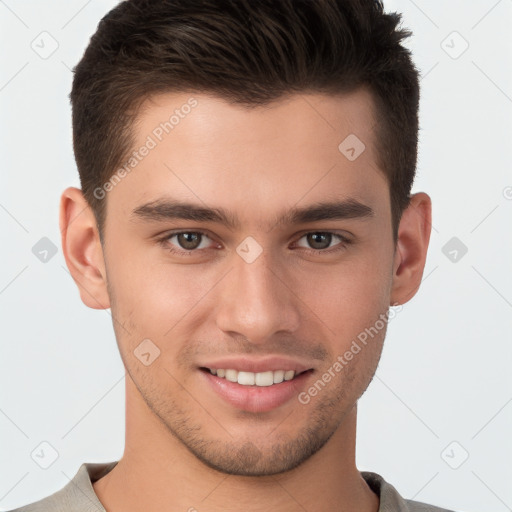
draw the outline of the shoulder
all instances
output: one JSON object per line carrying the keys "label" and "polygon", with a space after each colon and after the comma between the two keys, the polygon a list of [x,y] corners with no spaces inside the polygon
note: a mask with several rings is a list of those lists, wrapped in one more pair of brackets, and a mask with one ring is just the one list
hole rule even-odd
{"label": "shoulder", "polygon": [[404,500],[408,507],[406,511],[415,512],[456,512],[449,509],[441,508],[436,506],[421,502],[406,499]]}
{"label": "shoulder", "polygon": [[69,500],[72,495],[70,492],[70,483],[60,490],[42,499],[37,501],[12,510],[7,512],[70,512],[76,510],[74,503]]}
{"label": "shoulder", "polygon": [[58,496],[60,491],[40,500],[9,511],[7,512],[41,512],[60,511],[64,512],[66,505],[62,501],[62,499]]}
{"label": "shoulder", "polygon": [[12,510],[7,512],[105,512],[105,510],[95,494],[92,483],[106,474],[117,464],[117,461],[107,463],[83,463],[75,475],[63,488],[52,494],[42,499],[37,501]]}
{"label": "shoulder", "polygon": [[361,474],[373,492],[379,496],[380,500],[380,506],[378,512],[455,512],[455,511],[421,502],[405,499],[401,496],[393,485],[388,482],[380,475],[376,473],[367,471],[363,471]]}

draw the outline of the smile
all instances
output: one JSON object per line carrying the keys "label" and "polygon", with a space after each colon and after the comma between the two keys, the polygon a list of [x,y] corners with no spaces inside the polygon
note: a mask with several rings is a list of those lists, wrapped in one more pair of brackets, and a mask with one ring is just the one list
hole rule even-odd
{"label": "smile", "polygon": [[[255,369],[261,371],[248,371],[250,364],[239,364],[246,367],[242,370],[238,370],[231,368],[218,368],[207,366],[200,366],[200,372],[208,386],[222,401],[237,409],[255,413],[269,412],[287,403],[295,403],[297,395],[304,390],[313,372],[312,368],[304,369],[296,366],[295,370],[289,369],[270,369],[261,368],[262,364],[254,365],[260,367]],[[280,367],[274,364],[274,368]]]}
{"label": "smile", "polygon": [[246,386],[255,386],[266,387],[270,386],[294,379],[296,374],[295,370],[282,370],[258,372],[240,371],[233,369],[222,369],[206,368],[210,373],[231,382]]}

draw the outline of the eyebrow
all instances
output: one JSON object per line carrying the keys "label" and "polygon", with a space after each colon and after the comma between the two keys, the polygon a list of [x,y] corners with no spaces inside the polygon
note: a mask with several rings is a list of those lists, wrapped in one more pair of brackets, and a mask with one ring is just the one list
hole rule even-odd
{"label": "eyebrow", "polygon": [[[240,228],[240,222],[235,214],[221,208],[211,208],[188,202],[165,198],[152,201],[137,207],[131,212],[135,220],[155,221],[154,222],[178,219],[201,222],[211,222],[223,224],[232,230]],[[340,201],[318,202],[306,207],[293,207],[282,215],[275,219],[273,226],[288,224],[297,224],[329,220],[358,219],[365,219],[375,216],[374,210],[369,206],[362,203],[355,199],[348,199]]]}

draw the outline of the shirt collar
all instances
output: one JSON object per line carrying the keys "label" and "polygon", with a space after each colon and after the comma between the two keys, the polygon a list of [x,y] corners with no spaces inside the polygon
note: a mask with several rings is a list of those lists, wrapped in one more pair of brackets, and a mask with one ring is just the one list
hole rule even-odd
{"label": "shirt collar", "polygon": [[[48,505],[52,505],[52,501],[59,507],[64,507],[69,512],[106,512],[94,491],[93,483],[103,477],[117,465],[118,461],[103,463],[83,463],[71,481],[62,489],[48,498]],[[380,502],[378,512],[407,512],[411,511],[407,501],[403,499],[395,488],[377,473],[362,470],[361,475],[375,494],[379,496]]]}

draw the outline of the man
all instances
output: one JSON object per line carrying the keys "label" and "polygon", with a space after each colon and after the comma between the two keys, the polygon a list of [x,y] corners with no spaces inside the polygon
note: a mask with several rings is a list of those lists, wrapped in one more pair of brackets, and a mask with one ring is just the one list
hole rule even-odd
{"label": "man", "polygon": [[427,193],[410,194],[416,167],[418,122],[418,73],[401,41],[410,33],[396,28],[401,16],[383,13],[382,4],[369,0],[164,0],[130,0],[122,2],[103,18],[75,72],[72,93],[74,149],[83,189],[67,188],[62,195],[60,220],[64,256],[85,305],[95,309],[111,308],[115,333],[126,372],[126,445],[122,459],[106,464],[84,463],[71,483],[53,495],[18,511],[259,511],[439,511],[444,510],[402,498],[393,486],[376,473],[358,471],[355,460],[357,402],[372,379],[381,354],[391,306],[401,306],[417,292],[423,273],[430,234],[431,202]]}

